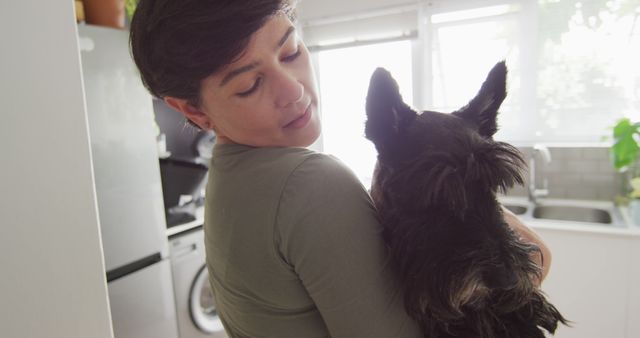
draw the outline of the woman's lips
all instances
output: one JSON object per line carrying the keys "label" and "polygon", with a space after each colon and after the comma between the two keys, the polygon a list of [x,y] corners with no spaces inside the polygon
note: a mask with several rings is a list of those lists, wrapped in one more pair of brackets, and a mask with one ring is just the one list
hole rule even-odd
{"label": "woman's lips", "polygon": [[298,129],[303,127],[306,126],[309,121],[311,117],[311,105],[309,105],[305,111],[303,115],[297,118],[291,122],[284,126],[284,128],[289,128]]}

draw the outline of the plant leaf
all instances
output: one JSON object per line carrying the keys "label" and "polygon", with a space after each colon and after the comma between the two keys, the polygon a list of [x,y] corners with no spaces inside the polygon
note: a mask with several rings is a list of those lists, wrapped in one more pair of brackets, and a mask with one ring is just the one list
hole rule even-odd
{"label": "plant leaf", "polygon": [[131,17],[132,18],[136,8],[139,0],[125,0],[125,8],[127,16],[131,21]]}
{"label": "plant leaf", "polygon": [[618,170],[635,162],[639,147],[633,136],[638,132],[638,125],[634,124],[632,125],[629,119],[626,118],[619,121],[614,128],[614,142],[612,149],[614,156],[614,165]]}

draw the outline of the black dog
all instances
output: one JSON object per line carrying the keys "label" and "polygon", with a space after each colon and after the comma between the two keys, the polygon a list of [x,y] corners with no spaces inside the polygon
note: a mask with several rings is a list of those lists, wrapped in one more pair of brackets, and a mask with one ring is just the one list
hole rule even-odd
{"label": "black dog", "polygon": [[371,192],[384,228],[384,238],[390,249],[403,290],[406,311],[421,324],[425,337],[545,338],[543,329],[553,334],[559,322],[568,323],[553,305],[549,303],[533,281],[541,275],[540,267],[532,261],[532,255],[539,253],[539,247],[522,242],[504,220],[501,207],[496,198],[496,192],[523,182],[522,174],[525,164],[519,151],[509,144],[495,141],[491,138],[497,130],[496,119],[499,107],[506,96],[506,65],[503,61],[494,67],[476,97],[466,106],[451,114],[426,111],[418,114],[402,101],[397,84],[386,70],[379,68],[372,75],[366,104],[367,118],[365,134],[375,145],[378,152],[378,163]]}

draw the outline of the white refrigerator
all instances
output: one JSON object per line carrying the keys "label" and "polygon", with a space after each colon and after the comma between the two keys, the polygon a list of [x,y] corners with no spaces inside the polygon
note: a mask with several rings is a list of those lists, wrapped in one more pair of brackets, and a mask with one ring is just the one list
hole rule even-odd
{"label": "white refrigerator", "polygon": [[79,25],[79,34],[83,76],[87,108],[93,168],[94,172],[111,313],[115,338],[178,338],[177,325],[164,212],[162,189],[158,160],[152,98],[143,86],[129,52],[128,35],[126,31],[87,25]]}

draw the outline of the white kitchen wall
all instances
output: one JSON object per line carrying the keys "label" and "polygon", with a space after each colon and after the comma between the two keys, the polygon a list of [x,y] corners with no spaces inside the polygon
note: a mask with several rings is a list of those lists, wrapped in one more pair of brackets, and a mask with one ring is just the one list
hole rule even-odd
{"label": "white kitchen wall", "polygon": [[0,39],[2,46],[0,57],[0,97],[1,107],[0,140],[2,155],[0,162],[0,311],[0,336],[15,338],[111,338],[112,334],[92,170],[75,19],[72,0],[45,0],[0,1]]}

